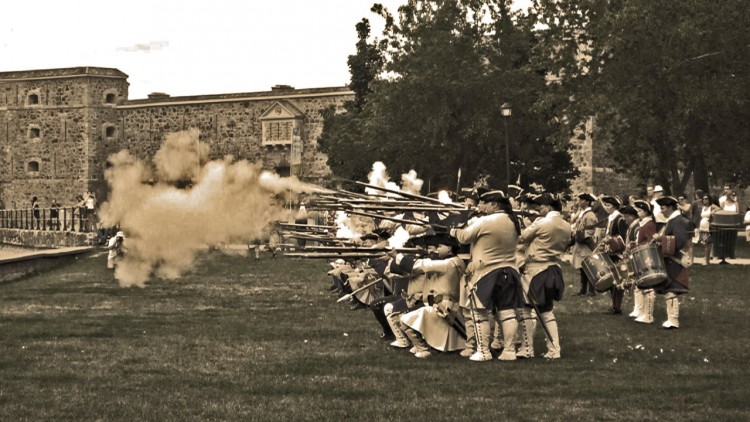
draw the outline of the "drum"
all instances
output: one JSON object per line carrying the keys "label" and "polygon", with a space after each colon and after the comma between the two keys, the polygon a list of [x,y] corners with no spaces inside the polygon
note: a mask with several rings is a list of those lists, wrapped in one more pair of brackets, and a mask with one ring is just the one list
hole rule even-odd
{"label": "drum", "polygon": [[619,271],[621,277],[621,281],[618,287],[623,289],[628,288],[635,284],[634,274],[635,272],[635,265],[632,257],[628,256],[628,257],[624,259],[617,263]]}
{"label": "drum", "polygon": [[713,256],[721,259],[728,258],[734,259],[737,239],[737,231],[740,227],[742,223],[742,216],[734,212],[720,210],[713,213],[712,218],[711,227],[713,250]]}
{"label": "drum", "polygon": [[642,288],[650,288],[662,283],[667,279],[666,269],[663,257],[659,253],[657,246],[654,243],[637,247],[632,250],[632,257],[634,273],[634,277],[637,287]]}
{"label": "drum", "polygon": [[615,265],[608,254],[604,253],[597,253],[585,258],[582,263],[582,267],[586,275],[594,284],[596,291],[603,292],[611,288],[615,283],[619,283],[621,279],[618,268]]}
{"label": "drum", "polygon": [[625,244],[621,236],[608,236],[605,241],[606,243],[605,247],[608,252],[616,254],[625,251]]}

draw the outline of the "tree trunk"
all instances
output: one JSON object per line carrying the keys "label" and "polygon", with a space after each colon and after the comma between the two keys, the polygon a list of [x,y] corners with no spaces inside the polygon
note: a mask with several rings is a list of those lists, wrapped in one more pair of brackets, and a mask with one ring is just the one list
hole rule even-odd
{"label": "tree trunk", "polygon": [[694,188],[703,190],[705,192],[709,192],[709,182],[708,171],[705,164],[705,160],[703,155],[699,154],[694,157],[695,163],[693,170],[693,176]]}

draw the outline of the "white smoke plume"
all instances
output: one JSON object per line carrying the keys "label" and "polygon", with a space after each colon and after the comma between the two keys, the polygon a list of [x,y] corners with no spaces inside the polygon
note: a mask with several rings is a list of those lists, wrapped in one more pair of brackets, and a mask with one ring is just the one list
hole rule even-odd
{"label": "white smoke plume", "polygon": [[[368,175],[368,184],[396,191],[400,190],[397,184],[389,181],[389,177],[384,163],[378,161],[373,164],[371,172]],[[365,188],[365,193],[372,195],[383,195],[385,192],[372,188]]]}
{"label": "white smoke plume", "polygon": [[[371,172],[368,175],[368,184],[388,189],[394,191],[402,191],[411,194],[419,195],[424,182],[418,178],[415,170],[411,170],[401,176],[402,184],[401,188],[395,183],[390,181],[385,163],[378,161],[373,164]],[[365,192],[370,195],[387,196],[393,196],[396,194],[388,193],[372,188],[365,188]]]}
{"label": "white smoke plume", "polygon": [[415,170],[410,170],[409,172],[401,175],[402,183],[402,191],[415,195],[419,195],[424,182],[423,180],[418,178]]}
{"label": "white smoke plume", "polygon": [[110,156],[106,177],[110,187],[110,197],[101,207],[101,222],[106,227],[118,226],[125,232],[127,253],[116,269],[115,275],[121,286],[144,286],[152,275],[167,279],[174,279],[193,265],[196,254],[207,247],[232,242],[246,243],[253,238],[264,237],[271,221],[288,219],[289,215],[274,199],[278,193],[310,191],[308,186],[293,178],[283,178],[259,170],[247,161],[233,162],[231,158],[206,162],[209,148],[198,140],[199,131],[191,130],[169,135],[155,157],[156,171],[152,174],[145,164],[125,150]]}
{"label": "white smoke plume", "polygon": [[411,234],[402,226],[398,226],[398,227],[395,231],[392,236],[388,238],[388,245],[392,248],[402,248],[407,241],[411,238]]}
{"label": "white smoke plume", "polygon": [[449,204],[453,203],[449,193],[444,190],[442,190],[438,192],[438,196],[437,198],[440,202],[445,204]]}

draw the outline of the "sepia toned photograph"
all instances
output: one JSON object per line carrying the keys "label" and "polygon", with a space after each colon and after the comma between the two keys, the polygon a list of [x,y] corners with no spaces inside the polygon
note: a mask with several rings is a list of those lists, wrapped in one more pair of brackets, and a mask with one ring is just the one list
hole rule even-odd
{"label": "sepia toned photograph", "polygon": [[749,419],[750,212],[750,7],[737,0],[243,0],[32,1],[4,4],[0,35],[0,416],[2,421],[460,421],[743,420]]}

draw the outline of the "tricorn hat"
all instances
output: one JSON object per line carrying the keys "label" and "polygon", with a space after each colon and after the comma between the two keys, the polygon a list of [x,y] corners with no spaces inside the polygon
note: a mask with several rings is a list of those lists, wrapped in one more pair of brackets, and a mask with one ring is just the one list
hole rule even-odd
{"label": "tricorn hat", "polygon": [[577,198],[589,201],[590,202],[594,202],[597,200],[596,199],[592,194],[584,192],[577,195]]}
{"label": "tricorn hat", "polygon": [[485,193],[480,196],[480,201],[487,202],[508,202],[508,196],[501,190],[492,190]]}
{"label": "tricorn hat", "polygon": [[642,200],[636,200],[632,205],[634,208],[643,210],[644,211],[648,214],[652,214],[652,208],[650,203],[646,201]]}
{"label": "tricorn hat", "polygon": [[602,203],[606,203],[611,205],[616,208],[619,208],[622,204],[619,198],[615,196],[606,195],[602,197],[601,198]]}
{"label": "tricorn hat", "polygon": [[633,206],[627,205],[622,207],[618,210],[621,214],[626,215],[632,215],[637,217],[637,211]]}
{"label": "tricorn hat", "polygon": [[661,206],[672,206],[677,207],[678,203],[677,199],[671,196],[667,196],[660,198],[656,199],[657,204]]}
{"label": "tricorn hat", "polygon": [[521,186],[510,184],[512,185],[508,185],[507,190],[507,195],[510,197],[517,197],[521,195],[524,191],[524,190]]}

